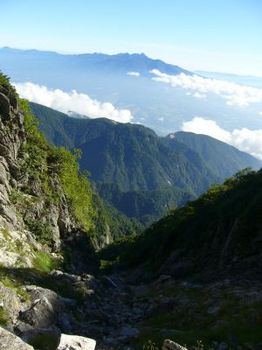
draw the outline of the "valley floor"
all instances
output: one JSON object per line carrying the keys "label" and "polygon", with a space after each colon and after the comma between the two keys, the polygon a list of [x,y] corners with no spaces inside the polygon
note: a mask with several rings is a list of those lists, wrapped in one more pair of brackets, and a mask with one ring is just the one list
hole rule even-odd
{"label": "valley floor", "polygon": [[[220,350],[233,349],[261,349],[262,296],[260,283],[246,280],[225,280],[209,283],[175,280],[167,275],[160,276],[156,281],[144,285],[125,282],[131,277],[127,275],[104,275],[97,278],[91,275],[85,274],[80,276],[68,274],[60,271],[54,271],[50,273],[41,273],[33,270],[1,268],[1,276],[0,291],[3,303],[9,302],[9,309],[13,330],[24,339],[29,341],[36,349],[49,350],[56,349],[60,332],[94,338],[97,342],[96,350],[122,350],[126,349],[139,350],[151,339],[160,349],[164,339],[168,338],[183,345],[200,348],[206,347]],[[5,319],[5,315],[0,313],[0,319],[1,325],[5,325]]]}

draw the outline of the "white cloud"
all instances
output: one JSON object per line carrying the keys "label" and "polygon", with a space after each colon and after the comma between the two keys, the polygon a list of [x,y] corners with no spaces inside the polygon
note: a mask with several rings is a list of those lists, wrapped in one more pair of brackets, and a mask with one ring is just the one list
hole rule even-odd
{"label": "white cloud", "polygon": [[176,75],[170,75],[163,73],[156,69],[149,71],[156,76],[151,79],[161,82],[169,84],[174,87],[180,87],[187,90],[194,92],[195,90],[195,97],[200,97],[204,98],[205,94],[209,93],[213,93],[218,95],[225,99],[228,105],[234,105],[242,107],[248,106],[252,103],[262,103],[262,89],[258,88],[241,85],[236,83],[227,81],[214,79],[206,78],[196,75],[187,75],[183,73]]}
{"label": "white cloud", "polygon": [[198,134],[202,134],[210,136],[227,143],[237,148],[242,151],[249,153],[254,156],[262,160],[262,129],[252,130],[245,128],[239,129],[235,129],[231,132],[224,129],[219,126],[215,121],[203,118],[204,117],[196,117],[189,121],[183,123],[182,128],[183,131],[192,132]]}
{"label": "white cloud", "polygon": [[158,121],[163,122],[164,122],[164,118],[163,117],[159,117],[158,120]]}
{"label": "white cloud", "polygon": [[126,73],[128,74],[126,75],[138,77],[140,76],[140,73],[139,72],[131,71]]}
{"label": "white cloud", "polygon": [[206,99],[207,96],[204,94],[198,93],[200,92],[196,92],[192,95],[195,97],[201,99]]}
{"label": "white cloud", "polygon": [[196,117],[191,120],[192,121],[185,122],[183,123],[182,128],[183,131],[192,132],[199,134],[201,134],[208,135],[217,139],[224,142],[230,143],[231,139],[231,133],[221,128],[215,121],[202,118],[203,117]]}
{"label": "white cloud", "polygon": [[47,87],[34,84],[30,82],[26,82],[24,83],[16,83],[14,84],[20,96],[29,100],[66,113],[72,111],[92,118],[101,117],[106,117],[115,121],[125,123],[130,122],[133,118],[133,117],[130,111],[126,109],[116,109],[113,104],[106,102],[101,102],[91,98],[86,94],[78,92],[74,90],[68,93],[58,89],[48,89]]}

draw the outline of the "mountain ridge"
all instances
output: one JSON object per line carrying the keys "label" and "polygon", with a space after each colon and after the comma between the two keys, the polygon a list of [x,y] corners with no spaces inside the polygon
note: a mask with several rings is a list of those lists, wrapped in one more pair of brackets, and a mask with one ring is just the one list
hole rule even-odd
{"label": "mountain ridge", "polygon": [[[155,198],[157,203],[154,215],[158,213],[157,217],[164,213],[161,207],[170,208],[177,205],[181,205],[203,192],[211,185],[222,181],[244,167],[261,164],[250,156],[246,155],[246,160],[241,159],[242,153],[234,149],[240,160],[236,159],[229,167],[230,171],[212,169],[200,154],[195,151],[194,147],[190,147],[185,143],[160,137],[152,130],[141,125],[117,123],[104,118],[92,119],[81,119],[71,118],[64,114],[31,102],[32,111],[40,120],[40,127],[50,142],[70,148],[80,148],[82,152],[80,163],[82,170],[88,170],[91,174],[91,179],[95,182],[100,194],[120,211],[126,208],[126,203],[137,203],[131,211],[134,216],[138,215],[141,219],[141,208],[144,208],[146,218],[150,213],[149,199]],[[230,146],[223,144],[227,152],[234,158]],[[221,151],[218,164],[225,162]],[[227,157],[225,163],[232,161]],[[160,196],[163,189],[164,197]]]}
{"label": "mountain ridge", "polygon": [[[46,58],[47,56],[59,58],[65,62],[69,59],[73,58],[77,59],[78,64],[85,64],[89,63],[94,64],[109,64],[117,71],[127,73],[133,69],[139,73],[148,76],[152,76],[149,70],[158,69],[165,73],[174,74],[178,74],[182,73],[192,75],[193,73],[176,65],[167,63],[159,59],[153,59],[143,53],[130,53],[126,52],[114,54],[100,53],[96,52],[92,53],[60,53],[53,51],[45,51],[34,49],[19,49],[6,47],[2,47],[0,51],[4,55],[20,54],[24,56],[28,56],[28,58],[43,54]],[[103,69],[103,65],[99,67]]]}
{"label": "mountain ridge", "polygon": [[[260,104],[251,104],[242,108],[237,105],[228,105],[222,95],[211,92],[201,97],[193,92],[202,92],[196,86],[196,91],[186,84],[180,84],[185,79],[190,81],[193,73],[180,67],[166,63],[160,60],[151,59],[141,55],[106,55],[95,54],[83,55],[68,55],[44,53],[40,51],[14,51],[10,49],[0,50],[0,68],[9,75],[14,83],[23,83],[27,82],[46,87],[50,93],[57,88],[69,94],[73,89],[80,93],[86,94],[91,98],[102,102],[110,102],[118,109],[128,109],[133,117],[133,121],[148,126],[163,135],[180,129],[183,122],[191,121],[196,116],[204,116],[208,119],[213,120],[222,128],[226,130],[243,129],[241,128],[261,129],[261,124],[257,114],[261,111]],[[166,83],[154,80],[156,75],[149,73],[154,69],[171,76],[178,76],[178,80],[178,84],[169,84],[167,78]],[[38,88],[35,86],[30,86],[33,90]],[[133,76],[127,73],[136,72]],[[40,102],[35,94],[36,102]],[[186,75],[179,77],[182,72]],[[239,116],[236,121],[235,115]]]}

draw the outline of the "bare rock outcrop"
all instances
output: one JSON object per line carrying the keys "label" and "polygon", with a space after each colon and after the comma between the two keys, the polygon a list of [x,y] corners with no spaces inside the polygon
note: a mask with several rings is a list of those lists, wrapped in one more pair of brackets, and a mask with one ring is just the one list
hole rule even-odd
{"label": "bare rock outcrop", "polygon": [[34,348],[23,341],[12,333],[2,328],[0,328],[0,350],[34,350]]}
{"label": "bare rock outcrop", "polygon": [[95,350],[96,345],[96,341],[94,339],[83,337],[71,335],[62,334],[61,336],[60,343],[57,349],[58,350],[65,350],[69,349],[74,350]]}
{"label": "bare rock outcrop", "polygon": [[166,340],[165,339],[162,347],[162,350],[186,350],[188,349],[171,340],[167,339]]}

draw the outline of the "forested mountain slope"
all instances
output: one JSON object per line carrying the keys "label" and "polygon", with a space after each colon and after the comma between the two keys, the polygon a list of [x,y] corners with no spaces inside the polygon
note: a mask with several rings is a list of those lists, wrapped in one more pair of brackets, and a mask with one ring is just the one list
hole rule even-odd
{"label": "forested mountain slope", "polygon": [[[223,178],[229,177],[236,172],[236,169],[243,169],[248,166],[253,168],[257,170],[261,168],[262,162],[246,153],[240,151],[234,147],[206,135],[196,134],[188,132],[178,132],[174,134],[170,134],[167,138],[171,148],[174,141],[174,139],[179,142],[183,143],[192,149],[197,152],[210,168],[219,176]],[[171,136],[174,135],[174,138]]]}
{"label": "forested mountain slope", "polygon": [[190,199],[195,198],[213,184],[222,182],[225,178],[246,167],[253,166],[258,167],[260,162],[251,156],[239,151],[232,147],[211,138],[204,138],[205,146],[201,136],[186,133],[187,140],[192,137],[192,142],[186,141],[178,132],[178,137],[172,138],[168,137],[164,138],[158,136],[151,130],[140,125],[117,123],[104,118],[92,119],[85,118],[77,119],[37,104],[31,103],[32,112],[39,118],[41,129],[51,143],[64,146],[70,149],[79,148],[82,152],[80,164],[82,170],[88,170],[101,196],[111,204],[128,216],[137,218],[143,222],[148,223],[160,217],[173,207],[182,205]]}
{"label": "forested mountain slope", "polygon": [[262,171],[244,171],[227,180],[223,185],[213,187],[195,201],[190,202],[182,208],[175,210],[167,216],[154,224],[141,236],[134,240],[125,241],[122,246],[115,247],[121,257],[120,261],[130,266],[146,265],[153,274],[162,273],[168,273],[175,277],[200,276],[209,280],[227,276],[235,277],[261,279],[262,259],[262,237],[261,233],[262,223],[261,209],[262,205]]}

